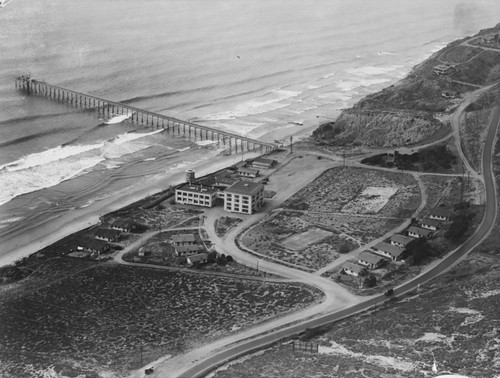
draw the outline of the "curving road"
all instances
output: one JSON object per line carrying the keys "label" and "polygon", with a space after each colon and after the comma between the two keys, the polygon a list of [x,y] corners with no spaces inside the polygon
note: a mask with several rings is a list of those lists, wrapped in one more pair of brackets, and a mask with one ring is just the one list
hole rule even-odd
{"label": "curving road", "polygon": [[[395,289],[395,294],[399,295],[415,289],[420,285],[443,273],[465,256],[470,251],[482,242],[490,233],[494,225],[497,214],[497,206],[496,187],[492,167],[492,154],[500,121],[500,107],[496,107],[489,128],[483,153],[482,165],[486,194],[486,210],[481,224],[473,236],[462,245],[451,252],[432,268],[415,279],[400,286]],[[318,327],[339,320],[370,308],[387,299],[383,294],[339,311],[313,319],[298,323],[279,330],[231,345],[217,353],[203,360],[187,369],[177,376],[182,378],[201,377],[224,362],[271,344],[285,338],[301,332],[308,328]]]}
{"label": "curving road", "polygon": [[[302,332],[306,329],[321,326],[351,316],[356,313],[364,311],[388,299],[383,295],[377,295],[356,304],[345,291],[335,292],[338,288],[330,282],[326,301],[320,304],[301,311],[295,316],[286,316],[280,320],[255,327],[244,332],[224,339],[163,362],[157,362],[154,373],[150,377],[173,377],[188,378],[201,377],[227,361],[269,345],[282,339]],[[450,253],[427,271],[414,279],[395,288],[395,294],[399,295],[414,289],[446,271],[486,238],[491,231],[495,222],[497,214],[497,206],[496,189],[492,167],[492,154],[500,121],[500,106],[493,111],[483,152],[482,165],[486,195],[486,209],[482,222],[472,237],[459,247]],[[262,260],[262,268],[279,274],[286,272],[285,276],[291,277],[303,282],[307,279],[313,286],[320,287],[323,291],[326,286],[325,278],[317,277],[311,281],[312,274],[281,266],[279,271],[275,271],[276,265]],[[221,250],[230,249],[235,257],[242,257],[249,261],[256,257],[250,257],[242,251],[236,256],[234,252],[234,238],[238,230],[233,230],[224,238],[225,242],[219,246]],[[465,106],[460,106],[454,115],[458,121]],[[333,303],[338,300],[345,303],[345,308],[339,310],[339,306]]]}

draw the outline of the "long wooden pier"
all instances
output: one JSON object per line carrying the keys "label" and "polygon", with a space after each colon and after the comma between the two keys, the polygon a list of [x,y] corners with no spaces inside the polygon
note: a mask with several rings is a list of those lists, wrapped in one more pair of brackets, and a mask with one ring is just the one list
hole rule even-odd
{"label": "long wooden pier", "polygon": [[138,125],[149,126],[155,128],[162,128],[173,133],[173,134],[196,137],[202,140],[211,140],[218,143],[219,146],[227,146],[229,151],[237,153],[248,151],[254,151],[269,152],[277,148],[276,144],[267,143],[233,133],[223,131],[210,127],[200,125],[170,117],[157,113],[141,109],[125,104],[108,100],[91,95],[71,90],[36,80],[28,76],[21,76],[15,79],[15,87],[32,95],[44,96],[57,101],[81,108],[95,109],[105,117],[112,117],[118,115],[130,114],[130,121]]}

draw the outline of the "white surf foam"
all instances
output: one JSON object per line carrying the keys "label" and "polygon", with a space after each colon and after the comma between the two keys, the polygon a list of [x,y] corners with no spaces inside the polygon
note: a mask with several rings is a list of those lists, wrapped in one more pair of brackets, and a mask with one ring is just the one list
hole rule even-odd
{"label": "white surf foam", "polygon": [[0,224],[11,223],[17,222],[25,218],[23,217],[12,217],[14,218],[3,219],[5,220],[0,220]]}
{"label": "white surf foam", "polygon": [[248,100],[233,107],[233,109],[228,111],[213,114],[203,117],[207,120],[215,121],[226,120],[230,120],[251,115],[261,114],[282,108],[291,105],[291,102],[285,101],[286,100],[296,97],[303,92],[280,89],[275,89],[260,97]]}
{"label": "white surf foam", "polygon": [[[107,159],[116,159],[128,154],[150,147],[150,143],[134,142],[139,139],[160,133],[163,129],[148,133],[128,133],[122,134],[107,142],[103,142],[86,145],[64,146],[55,147],[45,151],[34,153],[0,167],[0,205],[5,203],[18,196],[27,193],[54,186],[70,178],[74,178]],[[120,166],[112,161],[105,165],[107,169],[114,169]]]}
{"label": "white surf foam", "polygon": [[201,141],[196,141],[195,143],[200,146],[208,146],[213,145],[218,143],[218,141],[210,140],[203,140]]}
{"label": "white surf foam", "polygon": [[41,152],[30,154],[13,162],[0,166],[0,170],[6,170],[10,172],[23,170],[42,165],[44,165],[89,151],[103,147],[105,143],[96,143],[98,144],[67,146],[60,146]]}
{"label": "white surf foam", "polygon": [[53,161],[44,165],[38,165],[23,170],[7,171],[0,171],[0,186],[2,190],[0,193],[0,205],[5,203],[20,195],[36,191],[42,189],[54,186],[64,181],[77,176],[104,160],[102,157],[96,156],[91,157],[81,158],[77,157],[69,159]]}
{"label": "white surf foam", "polygon": [[347,69],[346,72],[353,75],[364,77],[369,76],[369,77],[387,74],[391,72],[395,71],[404,67],[400,65],[393,65],[391,66],[378,67],[376,66],[367,66]]}

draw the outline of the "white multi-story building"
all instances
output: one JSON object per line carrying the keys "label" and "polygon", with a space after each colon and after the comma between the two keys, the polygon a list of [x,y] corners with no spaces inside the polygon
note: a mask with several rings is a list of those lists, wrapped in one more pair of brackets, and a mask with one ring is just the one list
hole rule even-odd
{"label": "white multi-story building", "polygon": [[175,202],[181,204],[188,204],[192,205],[208,207],[212,207],[215,205],[216,199],[217,190],[213,188],[195,184],[190,184],[188,183],[179,188],[176,189],[175,194]]}
{"label": "white multi-story building", "polygon": [[235,212],[247,214],[251,214],[255,212],[264,205],[264,186],[258,183],[243,181],[239,181],[226,189],[224,193],[225,200],[224,203],[224,210],[232,212]]}

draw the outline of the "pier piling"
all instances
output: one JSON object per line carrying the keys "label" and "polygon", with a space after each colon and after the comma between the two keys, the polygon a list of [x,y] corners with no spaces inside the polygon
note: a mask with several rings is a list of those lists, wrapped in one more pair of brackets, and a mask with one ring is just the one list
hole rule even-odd
{"label": "pier piling", "polygon": [[222,143],[225,147],[227,139],[229,144],[229,150],[233,152],[233,146],[236,153],[247,151],[254,151],[260,148],[261,152],[268,152],[277,149],[277,145],[260,141],[224,131],[186,121],[181,120],[131,106],[122,103],[110,101],[91,95],[67,89],[36,80],[28,76],[19,76],[15,81],[15,88],[32,95],[44,96],[56,101],[69,104],[80,108],[93,109],[99,114],[109,117],[119,114],[131,114],[130,121],[138,125],[144,125],[164,129],[168,132],[171,130],[174,136],[177,130],[177,135],[181,135],[198,137],[202,140],[210,139],[217,142],[218,146]]}

